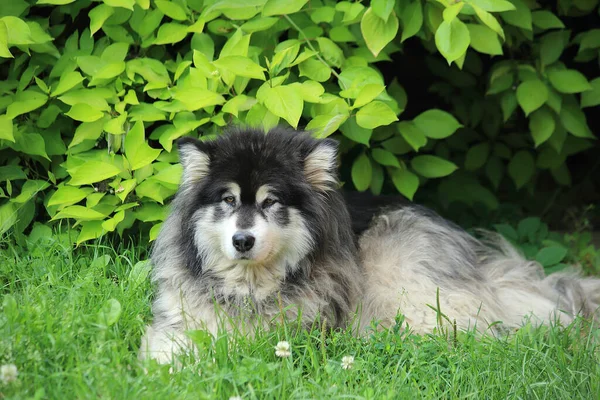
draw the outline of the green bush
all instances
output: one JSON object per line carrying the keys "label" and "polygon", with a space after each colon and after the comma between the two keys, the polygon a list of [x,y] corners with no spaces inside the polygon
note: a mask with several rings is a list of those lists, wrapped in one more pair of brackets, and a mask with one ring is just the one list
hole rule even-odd
{"label": "green bush", "polygon": [[[377,193],[389,186],[411,199],[420,188],[432,182],[443,195],[443,202],[481,203],[491,209],[498,208],[497,190],[507,179],[515,189],[535,190],[537,177],[550,173],[559,185],[571,184],[566,158],[590,148],[594,139],[583,109],[600,105],[600,78],[590,79],[577,69],[577,63],[597,62],[600,46],[600,29],[581,30],[575,35],[565,22],[574,26],[598,12],[598,0],[559,0],[554,8],[541,6],[533,0],[373,0],[369,2],[286,0],[13,0],[0,3],[0,179],[1,185],[0,231],[17,235],[65,219],[73,220],[77,244],[116,230],[119,234],[132,227],[147,229],[152,240],[165,216],[165,205],[176,190],[181,172],[173,142],[184,134],[212,138],[228,123],[269,126],[281,124],[310,129],[319,137],[334,135],[342,141],[343,166],[348,172],[344,185]],[[408,44],[417,44],[434,78],[427,86],[449,106],[427,109],[410,119],[402,116],[409,99],[399,80],[413,79],[381,73],[381,66],[395,57],[401,63]],[[561,56],[567,48],[575,51],[567,64]]]}

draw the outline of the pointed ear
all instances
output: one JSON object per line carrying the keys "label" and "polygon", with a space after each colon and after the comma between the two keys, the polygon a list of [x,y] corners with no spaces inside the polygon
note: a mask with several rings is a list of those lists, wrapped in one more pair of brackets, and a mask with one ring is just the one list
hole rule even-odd
{"label": "pointed ear", "polygon": [[180,160],[183,167],[183,171],[182,184],[191,184],[199,182],[201,180],[208,174],[210,165],[209,146],[205,143],[197,139],[189,137],[184,137],[176,141]]}
{"label": "pointed ear", "polygon": [[331,139],[324,139],[318,141],[317,145],[305,156],[304,163],[304,173],[309,183],[316,189],[323,192],[335,190],[338,182],[337,175],[337,163],[338,143]]}

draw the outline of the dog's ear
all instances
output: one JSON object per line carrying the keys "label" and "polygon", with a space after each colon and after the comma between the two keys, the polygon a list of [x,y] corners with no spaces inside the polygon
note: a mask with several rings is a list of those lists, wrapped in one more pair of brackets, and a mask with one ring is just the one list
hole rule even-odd
{"label": "dog's ear", "polygon": [[316,189],[323,192],[335,190],[338,182],[337,177],[337,162],[338,144],[335,140],[329,139],[324,139],[318,141],[316,146],[310,150],[304,159],[304,173],[309,183]]}
{"label": "dog's ear", "polygon": [[210,163],[210,145],[192,137],[184,137],[177,140],[176,142],[180,161],[183,167],[183,184],[191,184],[196,183],[203,179],[208,174]]}

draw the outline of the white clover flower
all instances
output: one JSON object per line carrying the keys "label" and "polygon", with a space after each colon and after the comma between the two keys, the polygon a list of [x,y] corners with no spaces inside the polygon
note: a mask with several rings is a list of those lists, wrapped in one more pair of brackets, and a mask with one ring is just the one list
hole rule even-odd
{"label": "white clover flower", "polygon": [[8,364],[6,365],[2,365],[0,368],[0,381],[1,381],[5,384],[7,384],[17,379],[18,373],[17,367],[13,364]]}
{"label": "white clover flower", "polygon": [[289,357],[291,354],[290,348],[290,344],[286,341],[280,341],[275,348],[275,352],[276,356],[281,357]]}
{"label": "white clover flower", "polygon": [[228,400],[242,400],[242,397],[240,396],[233,396],[228,398],[230,399]]}
{"label": "white clover flower", "polygon": [[353,365],[354,361],[354,357],[352,356],[344,356],[342,359],[341,363],[341,367],[344,369],[351,369]]}

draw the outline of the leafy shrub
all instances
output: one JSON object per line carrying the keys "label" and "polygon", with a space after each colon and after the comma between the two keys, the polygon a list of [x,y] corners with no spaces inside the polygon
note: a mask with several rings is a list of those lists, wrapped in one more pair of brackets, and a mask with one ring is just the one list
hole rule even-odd
{"label": "leafy shrub", "polygon": [[[154,238],[165,215],[165,205],[176,190],[181,171],[172,143],[183,135],[215,136],[228,122],[269,127],[280,124],[311,129],[318,138],[334,135],[342,141],[343,166],[348,172],[347,186],[378,193],[391,187],[409,198],[430,181],[436,182],[444,202],[482,203],[491,210],[498,206],[496,192],[507,175],[515,189],[535,190],[536,178],[549,172],[560,186],[571,183],[565,159],[591,147],[593,137],[583,110],[600,104],[600,79],[587,80],[574,63],[598,60],[600,30],[592,29],[573,34],[563,20],[573,24],[596,13],[598,0],[559,0],[554,12],[531,0],[373,0],[369,2],[288,0],[15,0],[0,3],[0,69],[2,76],[0,103],[0,179],[1,183],[0,231],[21,234],[35,222],[75,220],[76,244],[134,227],[149,229],[150,239]],[[409,99],[400,81],[414,79],[381,73],[382,65],[401,56],[410,43],[417,43],[435,79],[429,89],[449,106],[427,109],[410,119],[403,115]],[[565,62],[560,56],[567,49],[576,48],[576,57]]]}

